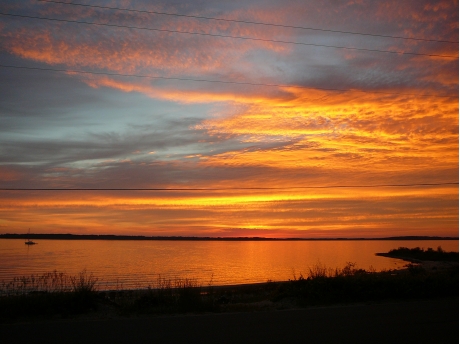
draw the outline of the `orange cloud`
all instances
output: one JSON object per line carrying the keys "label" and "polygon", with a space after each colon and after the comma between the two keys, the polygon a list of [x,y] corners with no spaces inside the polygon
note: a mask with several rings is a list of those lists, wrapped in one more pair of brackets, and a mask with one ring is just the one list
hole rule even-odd
{"label": "orange cloud", "polygon": [[[237,25],[227,22],[219,22],[199,21],[191,19],[158,16],[152,26],[151,15],[133,15],[124,13],[106,12],[75,6],[40,6],[41,16],[60,17],[70,20],[113,23],[115,17],[120,25],[155,28],[161,30],[170,30],[203,33],[218,33],[223,35],[257,37],[260,41],[252,41],[205,36],[110,27],[52,22],[50,27],[39,25],[41,21],[32,21],[26,25],[18,28],[13,25],[5,25],[2,29],[3,47],[9,52],[22,58],[54,65],[63,64],[69,67],[81,67],[102,68],[121,73],[147,72],[164,75],[218,73],[238,64],[238,69],[257,69],[257,65],[244,59],[246,53],[255,49],[263,49],[285,54],[292,50],[291,46],[262,40],[272,38],[276,28],[250,25]],[[234,72],[233,76],[237,79],[242,76]]]}
{"label": "orange cloud", "polygon": [[[180,233],[186,225],[185,235],[224,235],[228,232],[234,235],[249,232],[260,236],[285,235],[289,233],[295,236],[309,236],[310,231],[321,230],[324,236],[327,231],[338,231],[349,234],[360,228],[375,229],[377,233],[386,229],[386,236],[412,234],[418,230],[437,226],[439,232],[454,234],[458,217],[458,194],[455,187],[433,187],[421,190],[416,188],[329,189],[287,190],[274,193],[268,190],[234,190],[230,192],[213,192],[214,194],[191,192],[187,195],[177,196],[173,193],[162,194],[126,193],[122,195],[92,192],[79,195],[75,193],[44,194],[35,192],[24,200],[3,196],[0,200],[0,225],[11,229],[26,226],[28,219],[33,222],[35,232],[48,232],[54,228],[75,233],[101,232],[161,235],[166,229],[169,233]],[[401,220],[405,222],[406,231],[400,228]]]}
{"label": "orange cloud", "polygon": [[427,168],[435,164],[440,168],[445,167],[453,168],[458,165],[458,103],[449,99],[424,97],[391,96],[371,93],[364,94],[352,91],[341,94],[328,93],[322,101],[312,101],[310,90],[290,89],[295,95],[294,100],[280,101],[276,104],[255,104],[243,112],[226,118],[205,120],[198,128],[207,130],[214,135],[233,135],[246,142],[294,141],[279,149],[245,149],[201,158],[204,165],[254,165],[287,168],[302,168],[313,166],[334,170],[345,168],[356,170],[396,170],[403,171],[409,168]]}
{"label": "orange cloud", "polygon": [[117,80],[107,77],[84,77],[83,81],[92,87],[96,88],[103,87],[107,87],[119,90],[123,92],[137,92],[142,93],[152,98],[170,100],[181,103],[199,103],[222,102],[234,102],[246,104],[263,103],[276,103],[281,96],[272,95],[256,94],[246,93],[242,90],[238,92],[234,90],[226,89],[219,90],[218,88],[212,89],[205,88],[204,90],[191,88],[187,89],[186,85],[181,89],[177,87],[159,87],[146,82],[142,83]]}

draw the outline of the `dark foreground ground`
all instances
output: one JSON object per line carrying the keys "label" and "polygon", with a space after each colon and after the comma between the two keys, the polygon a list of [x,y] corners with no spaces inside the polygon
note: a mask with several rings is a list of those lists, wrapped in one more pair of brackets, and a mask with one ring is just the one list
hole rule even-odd
{"label": "dark foreground ground", "polygon": [[459,343],[459,298],[445,298],[439,299],[331,306],[273,311],[188,315],[138,317],[96,320],[61,320],[24,323],[0,324],[0,342],[5,343],[176,343],[357,343],[444,343]]}

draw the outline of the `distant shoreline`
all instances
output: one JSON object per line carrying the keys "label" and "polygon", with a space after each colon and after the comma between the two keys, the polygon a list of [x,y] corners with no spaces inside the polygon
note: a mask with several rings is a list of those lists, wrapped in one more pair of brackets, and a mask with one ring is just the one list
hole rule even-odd
{"label": "distant shoreline", "polygon": [[276,238],[254,237],[205,237],[169,236],[140,236],[118,235],[89,235],[67,234],[13,234],[8,233],[4,234],[0,234],[0,239],[14,239],[59,240],[133,240],[144,241],[148,240],[163,241],[381,241],[385,240],[389,241],[400,240],[459,240],[458,237],[421,236],[400,236],[392,237],[370,238]]}

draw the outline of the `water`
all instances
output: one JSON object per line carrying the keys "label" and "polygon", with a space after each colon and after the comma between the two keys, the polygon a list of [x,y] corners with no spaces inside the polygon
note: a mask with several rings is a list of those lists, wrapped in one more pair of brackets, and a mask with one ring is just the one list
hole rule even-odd
{"label": "water", "polygon": [[287,280],[301,274],[306,275],[311,267],[320,264],[329,268],[344,267],[347,262],[356,263],[356,267],[367,269],[372,266],[376,271],[401,268],[408,263],[400,260],[375,256],[376,252],[386,252],[393,248],[404,247],[436,248],[440,246],[447,251],[458,251],[458,241],[263,241],[128,241],[82,240],[39,240],[37,245],[29,246],[24,244],[24,240],[0,239],[0,281],[10,281],[15,277],[35,275],[56,270],[74,275],[85,269],[99,279],[99,287],[104,289],[125,288],[140,288],[155,285],[159,276],[169,279],[180,278],[190,278],[202,285],[225,285]]}

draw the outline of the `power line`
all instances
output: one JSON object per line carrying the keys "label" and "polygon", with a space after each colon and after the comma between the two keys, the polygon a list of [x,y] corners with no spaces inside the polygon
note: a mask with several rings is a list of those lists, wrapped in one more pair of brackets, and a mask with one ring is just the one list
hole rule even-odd
{"label": "power line", "polygon": [[[74,73],[84,74],[113,76],[130,77],[166,80],[197,82],[202,82],[226,84],[231,84],[253,86],[280,87],[307,89],[312,89],[324,91],[334,91],[345,92],[350,91],[350,89],[328,88],[324,88],[305,86],[295,85],[279,84],[257,83],[247,82],[229,81],[202,79],[171,77],[155,76],[147,75],[129,74],[102,72],[97,72],[63,69],[39,67],[32,67],[8,65],[0,64],[0,68],[8,68],[32,70],[47,71],[57,72]],[[388,95],[410,96],[425,97],[430,97],[451,98],[456,96],[446,95],[424,94],[376,91],[356,90],[355,91],[366,93],[372,93]]]}
{"label": "power line", "polygon": [[438,186],[459,185],[459,182],[444,182],[442,183],[421,183],[399,184],[383,184],[361,185],[341,185],[319,186],[302,186],[280,187],[243,187],[221,188],[0,188],[0,191],[220,191],[243,190],[252,191],[263,190],[284,190],[307,189],[323,189],[346,188],[367,188],[390,187],[423,187]]}
{"label": "power line", "polygon": [[319,44],[279,40],[266,39],[250,37],[219,34],[204,33],[163,29],[152,28],[133,26],[115,24],[101,23],[82,21],[33,16],[14,14],[0,12],[0,15],[14,17],[62,22],[80,24],[103,26],[132,29],[183,34],[192,35],[207,36],[223,38],[230,38],[235,39],[257,41],[296,45],[320,47],[349,50],[371,52],[397,54],[402,55],[425,56],[430,57],[453,58],[457,60],[458,56],[450,55],[430,54],[410,52],[401,52],[386,50],[372,49],[340,46]]}
{"label": "power line", "polygon": [[359,32],[338,30],[326,29],[280,24],[262,22],[242,20],[218,18],[214,17],[191,15],[155,11],[141,10],[125,8],[105,6],[76,3],[72,3],[50,0],[38,0],[36,1],[84,7],[94,8],[114,10],[141,13],[162,15],[200,19],[229,22],[260,25],[287,28],[327,32],[347,34],[366,36],[399,39],[421,41],[431,42],[448,43],[458,44],[458,41],[430,39],[415,37],[396,36],[390,35],[375,34]]}

